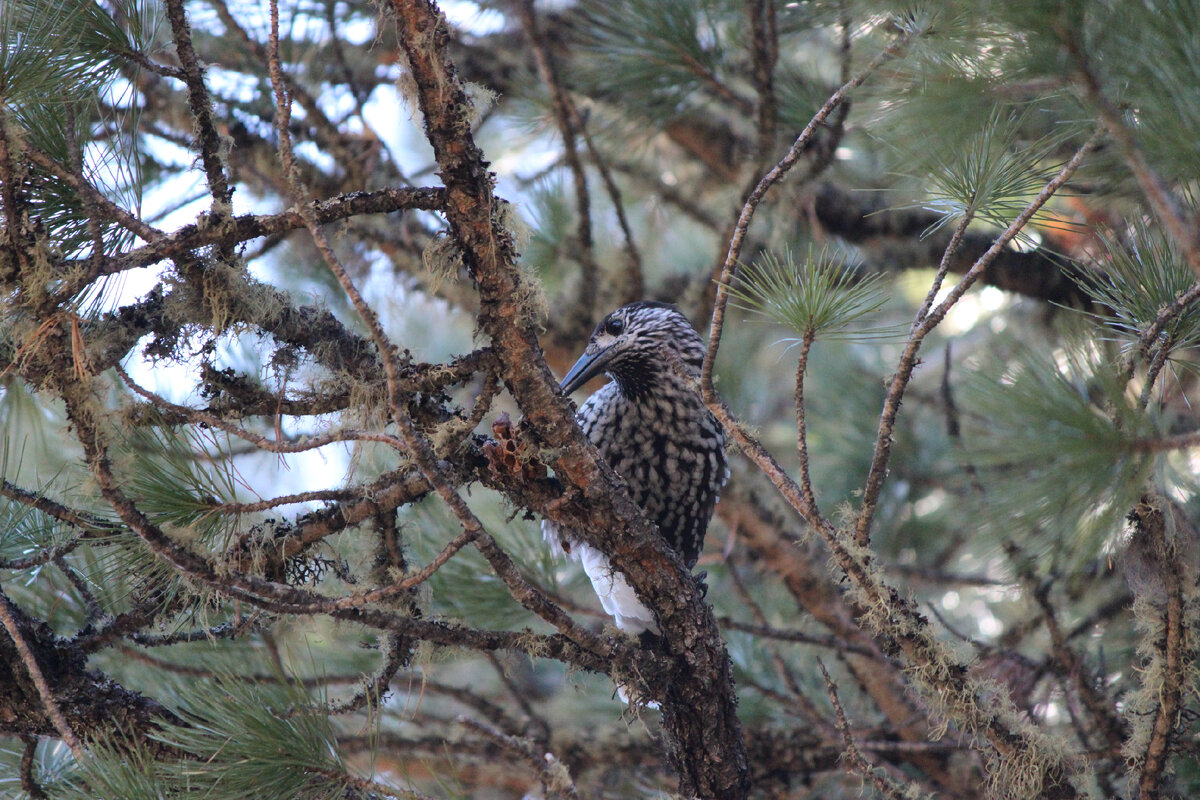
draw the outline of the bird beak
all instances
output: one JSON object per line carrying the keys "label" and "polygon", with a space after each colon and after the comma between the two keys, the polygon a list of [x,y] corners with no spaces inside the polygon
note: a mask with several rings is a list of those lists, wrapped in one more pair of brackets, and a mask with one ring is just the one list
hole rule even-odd
{"label": "bird beak", "polygon": [[593,342],[589,344],[584,353],[566,374],[561,383],[563,394],[568,395],[582,386],[593,377],[602,372],[609,359],[610,348],[602,347]]}

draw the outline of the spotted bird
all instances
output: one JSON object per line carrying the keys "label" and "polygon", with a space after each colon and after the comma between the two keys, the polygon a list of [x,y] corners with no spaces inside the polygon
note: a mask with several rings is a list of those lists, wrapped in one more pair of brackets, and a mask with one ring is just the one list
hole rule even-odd
{"label": "spotted bird", "polygon": [[[699,377],[705,349],[695,329],[673,305],[654,302],[634,302],[611,312],[597,325],[584,352],[561,382],[563,393],[572,393],[601,372],[613,379],[589,397],[579,409],[576,417],[585,434],[616,473],[624,479],[631,495],[668,544],[676,550],[689,570],[696,564],[718,495],[727,478],[724,430],[702,402],[692,383]],[[613,618],[618,628],[632,634],[659,631],[653,613],[640,601],[622,574],[615,572],[605,555],[547,519],[542,522],[543,537],[556,551],[581,562],[605,611]]]}

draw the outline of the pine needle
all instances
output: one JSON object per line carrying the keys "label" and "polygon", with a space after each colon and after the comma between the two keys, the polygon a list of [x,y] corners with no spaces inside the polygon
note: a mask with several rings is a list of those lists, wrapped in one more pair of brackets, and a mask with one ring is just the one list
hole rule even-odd
{"label": "pine needle", "polygon": [[[1160,230],[1151,228],[1142,221],[1136,221],[1126,236],[1120,237],[1111,233],[1101,237],[1104,253],[1104,272],[1083,274],[1076,280],[1080,287],[1102,310],[1089,313],[1093,318],[1126,342],[1137,342],[1145,331],[1155,323],[1161,310],[1194,285],[1195,277],[1174,242]],[[1163,327],[1159,339],[1172,349],[1186,349],[1200,342],[1200,312],[1194,306],[1171,318]]]}
{"label": "pine needle", "polygon": [[743,266],[741,280],[729,290],[734,304],[743,309],[761,313],[796,332],[801,338],[784,340],[797,345],[804,337],[858,342],[894,338],[904,329],[894,326],[854,329],[853,324],[882,308],[888,299],[881,276],[877,274],[864,276],[843,259],[829,257],[824,250],[815,257],[810,247],[808,257],[798,265],[788,250],[781,258],[768,253],[755,263]]}

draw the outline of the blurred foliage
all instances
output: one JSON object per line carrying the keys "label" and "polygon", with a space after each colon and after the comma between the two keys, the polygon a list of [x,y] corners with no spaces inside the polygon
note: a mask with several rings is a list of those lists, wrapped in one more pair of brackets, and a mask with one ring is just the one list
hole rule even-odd
{"label": "blurred foliage", "polygon": [[971,410],[964,421],[972,463],[985,470],[981,478],[988,490],[982,501],[989,509],[980,519],[998,543],[1015,537],[1031,551],[1058,551],[1050,563],[1061,563],[1065,554],[1074,567],[1113,547],[1122,529],[1122,520],[1137,501],[1151,475],[1154,459],[1134,449],[1134,442],[1154,431],[1151,421],[1129,403],[1115,365],[1105,362],[1088,342],[1067,340],[1052,350],[1021,345],[1024,352],[1016,359],[997,358],[980,369],[964,387],[963,402]]}

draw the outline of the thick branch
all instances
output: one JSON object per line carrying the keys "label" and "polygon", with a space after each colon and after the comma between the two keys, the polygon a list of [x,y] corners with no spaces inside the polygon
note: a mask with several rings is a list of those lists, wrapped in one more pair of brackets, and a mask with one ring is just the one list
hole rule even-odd
{"label": "thick branch", "polygon": [[483,157],[463,120],[468,103],[446,50],[449,39],[445,21],[430,3],[394,1],[398,32],[415,84],[427,134],[447,188],[446,217],[480,293],[480,326],[492,339],[508,386],[541,442],[555,451],[552,467],[586,499],[592,523],[575,531],[587,542],[607,552],[635,589],[657,612],[675,668],[670,680],[660,686],[669,754],[680,776],[681,794],[741,798],[748,792],[748,767],[735,710],[728,659],[713,617],[693,581],[584,438],[546,367],[527,300],[529,291],[516,268],[512,236],[501,224],[502,213]]}

